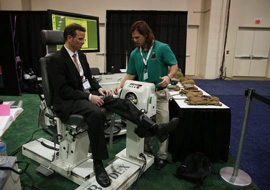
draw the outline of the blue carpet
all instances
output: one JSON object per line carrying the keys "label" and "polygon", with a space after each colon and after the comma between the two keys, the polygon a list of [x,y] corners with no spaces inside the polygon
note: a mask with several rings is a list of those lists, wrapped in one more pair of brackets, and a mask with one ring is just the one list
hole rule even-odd
{"label": "blue carpet", "polygon": [[[258,186],[261,190],[268,190],[270,186],[270,148],[270,106],[256,99],[252,99],[251,106],[246,132],[242,155],[240,163],[241,168],[250,175],[252,179]],[[217,80],[195,80],[196,85],[212,95],[218,96],[223,103],[230,107],[231,111],[231,128],[230,149],[230,153],[234,159],[236,158],[244,117],[245,112],[246,98],[244,95],[245,90],[249,88],[254,88],[255,92],[268,98],[270,98],[270,81],[237,81],[229,80],[231,81],[215,79]]]}
{"label": "blue carpet", "polygon": [[257,81],[231,80],[224,80],[216,79],[214,80],[196,80],[195,84],[201,88],[205,91],[212,95],[244,95],[245,90],[249,88],[254,88],[256,93],[263,95],[270,96],[270,81]]}

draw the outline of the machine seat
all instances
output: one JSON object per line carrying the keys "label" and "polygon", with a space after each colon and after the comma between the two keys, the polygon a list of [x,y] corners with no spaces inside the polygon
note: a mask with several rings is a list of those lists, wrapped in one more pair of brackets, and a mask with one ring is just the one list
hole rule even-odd
{"label": "machine seat", "polygon": [[[71,126],[74,126],[76,129],[76,131],[80,130],[84,130],[83,131],[87,129],[87,124],[85,120],[84,116],[76,114],[71,114],[73,115],[70,115],[68,120],[63,123]],[[108,120],[111,120],[112,118],[113,113],[109,111],[102,107],[101,110],[106,116],[107,121]]]}

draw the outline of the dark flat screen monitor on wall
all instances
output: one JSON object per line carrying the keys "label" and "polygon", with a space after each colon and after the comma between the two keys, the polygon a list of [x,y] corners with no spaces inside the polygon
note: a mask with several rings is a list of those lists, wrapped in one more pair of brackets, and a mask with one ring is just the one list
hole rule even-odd
{"label": "dark flat screen monitor on wall", "polygon": [[[85,15],[53,10],[48,10],[49,16],[49,18],[51,22],[51,29],[53,30],[57,30],[64,31],[64,28],[68,25],[74,23],[80,24],[81,25],[86,29],[85,42],[81,50],[85,52],[98,52],[100,51],[99,38],[99,18],[94,16]],[[60,46],[57,46],[57,50],[61,49],[62,45],[58,45]]]}

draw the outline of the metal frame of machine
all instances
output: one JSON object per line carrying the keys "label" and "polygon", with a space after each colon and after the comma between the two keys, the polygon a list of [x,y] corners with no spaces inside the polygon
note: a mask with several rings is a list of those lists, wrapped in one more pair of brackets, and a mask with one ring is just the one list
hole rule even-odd
{"label": "metal frame of machine", "polygon": [[[61,123],[60,118],[55,118],[53,121],[49,119],[47,122],[53,122],[57,127],[58,136],[63,137],[59,139],[59,145],[44,138],[40,138],[22,146],[22,154],[40,163],[40,172],[42,169],[45,175],[55,171],[61,175],[80,185],[76,190],[91,189],[126,189],[136,181],[138,177],[152,165],[154,161],[154,156],[144,154],[144,139],[137,136],[134,132],[135,124],[128,122],[127,127],[126,149],[125,149],[118,153],[113,161],[105,168],[112,181],[111,187],[103,188],[97,183],[94,176],[93,163],[90,152],[88,154],[89,142],[90,144],[87,132],[80,129],[79,130],[74,126]],[[143,110],[148,117],[154,117],[156,113],[156,101],[155,88],[154,84],[127,80],[120,94],[120,98],[128,98],[141,110]],[[44,101],[41,104],[41,109],[45,108]]]}

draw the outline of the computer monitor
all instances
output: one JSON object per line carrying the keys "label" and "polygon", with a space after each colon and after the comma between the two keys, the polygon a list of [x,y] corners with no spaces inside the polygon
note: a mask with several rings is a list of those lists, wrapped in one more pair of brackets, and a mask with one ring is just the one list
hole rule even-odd
{"label": "computer monitor", "polygon": [[[81,25],[86,29],[85,42],[81,49],[82,51],[87,52],[99,52],[100,50],[99,37],[99,18],[94,16],[86,15],[79,14],[53,10],[48,10],[49,16],[51,23],[50,25],[52,30],[57,30],[64,31],[64,28],[68,25],[74,23],[80,24]],[[57,45],[57,50],[61,49],[62,45]]]}

